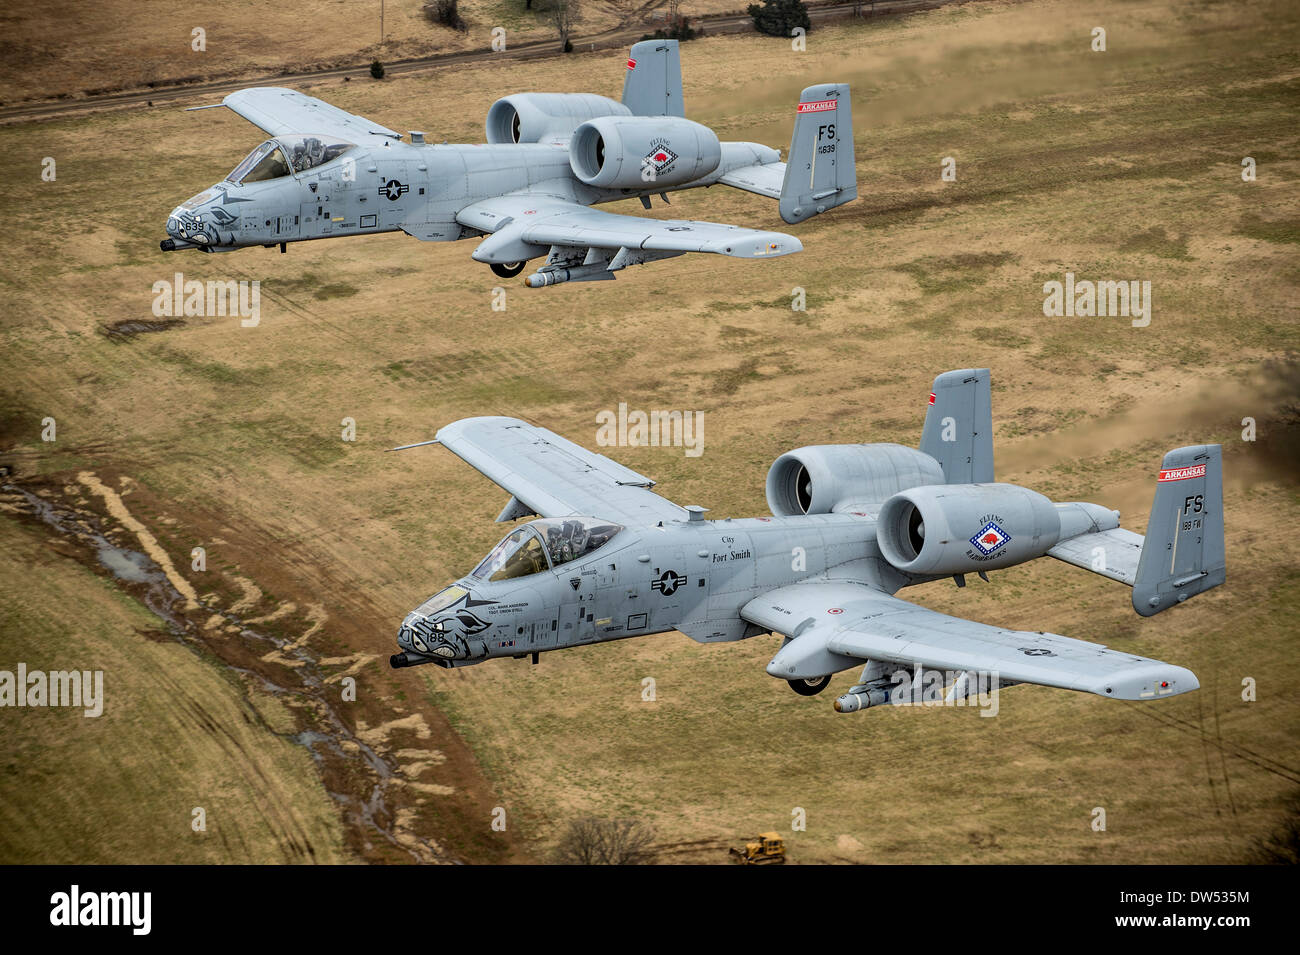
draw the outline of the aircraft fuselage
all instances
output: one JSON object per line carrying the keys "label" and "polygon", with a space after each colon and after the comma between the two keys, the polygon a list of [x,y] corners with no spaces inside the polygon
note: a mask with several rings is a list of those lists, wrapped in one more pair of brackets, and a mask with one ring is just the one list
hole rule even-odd
{"label": "aircraft fuselage", "polygon": [[382,144],[358,146],[320,166],[262,181],[237,183],[225,179],[181,204],[167,218],[164,251],[188,248],[215,251],[402,230],[424,241],[452,241],[492,232],[490,221],[482,229],[458,222],[458,215],[478,201],[521,191],[590,205],[711,185],[731,170],[759,162],[776,162],[777,151],[754,143],[723,143],[720,166],[707,176],[679,186],[666,187],[649,182],[645,189],[604,189],[587,186],[573,174],[567,147],[556,144],[414,144],[383,138]]}
{"label": "aircraft fuselage", "polygon": [[659,526],[623,528],[607,545],[580,559],[519,578],[490,582],[471,575],[431,598],[405,618],[398,637],[399,646],[414,655],[409,663],[432,662],[444,666],[461,666],[497,657],[521,656],[586,644],[678,630],[700,642],[734,641],[763,632],[742,620],[740,609],[757,595],[840,568],[857,579],[870,579],[883,591],[891,593],[910,581],[884,562],[876,543],[874,521],[866,515],[832,514],[674,523]]}

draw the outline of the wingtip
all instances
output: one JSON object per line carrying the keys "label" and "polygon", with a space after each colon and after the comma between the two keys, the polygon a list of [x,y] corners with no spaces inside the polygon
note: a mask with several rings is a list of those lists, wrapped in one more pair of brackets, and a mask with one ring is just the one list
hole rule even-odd
{"label": "wingtip", "polygon": [[1135,667],[1128,672],[1119,674],[1094,688],[1092,692],[1112,698],[1135,701],[1147,701],[1194,691],[1201,687],[1193,671],[1180,666],[1152,661],[1150,665]]}
{"label": "wingtip", "polygon": [[748,258],[769,258],[792,254],[803,251],[802,243],[797,237],[781,233],[763,233],[739,241],[731,240],[716,243],[710,251],[733,257]]}

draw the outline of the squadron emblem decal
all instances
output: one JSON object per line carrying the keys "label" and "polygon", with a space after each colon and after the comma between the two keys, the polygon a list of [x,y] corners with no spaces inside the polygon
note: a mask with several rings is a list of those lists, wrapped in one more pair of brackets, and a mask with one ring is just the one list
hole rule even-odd
{"label": "squadron emblem decal", "polygon": [[656,176],[670,171],[679,156],[668,147],[666,141],[661,139],[654,141],[654,148],[642,160],[641,164],[642,170],[652,169]]}
{"label": "squadron emblem decal", "polygon": [[989,556],[1010,541],[1010,536],[993,521],[989,521],[979,532],[970,539],[970,543],[984,556]]}

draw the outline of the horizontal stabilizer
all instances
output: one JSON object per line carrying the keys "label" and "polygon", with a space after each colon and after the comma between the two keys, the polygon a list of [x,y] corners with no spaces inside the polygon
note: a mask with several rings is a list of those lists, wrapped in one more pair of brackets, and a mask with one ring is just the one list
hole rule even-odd
{"label": "horizontal stabilizer", "polygon": [[729,171],[718,180],[720,183],[773,199],[780,199],[786,172],[786,164],[780,162],[757,165],[751,165]]}
{"label": "horizontal stabilizer", "polygon": [[1121,527],[1092,533],[1083,534],[1057,544],[1047,551],[1048,555],[1064,562],[1131,586],[1135,585],[1139,560],[1144,537]]}

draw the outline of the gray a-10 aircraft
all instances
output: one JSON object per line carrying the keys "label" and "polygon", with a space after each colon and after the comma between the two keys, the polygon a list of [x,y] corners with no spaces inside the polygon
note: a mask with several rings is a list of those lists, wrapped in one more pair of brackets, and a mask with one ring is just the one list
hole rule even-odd
{"label": "gray a-10 aircraft", "polygon": [[857,198],[849,86],[828,83],[804,89],[798,104],[788,163],[771,147],[749,142],[721,142],[711,129],[685,118],[677,40],[648,40],[631,47],[621,103],[595,94],[520,93],[496,101],[487,112],[485,145],[430,144],[416,131],[404,143],[400,133],[288,88],[251,88],[227,95],[219,106],[226,106],[271,135],[223,180],[178,206],[167,219],[163,252],[191,248],[214,252],[324,238],[401,231],[427,242],[486,236],[471,255],[504,278],[518,275],[527,261],[545,256],[545,262],[525,281],[533,288],[571,281],[608,280],[625,267],[695,251],[745,258],[769,258],[801,251],[801,242],[791,235],[699,221],[646,219],[594,210],[591,205],[636,197],[648,211],[652,196],[721,183],[777,200],[783,220],[792,224]]}
{"label": "gray a-10 aircraft", "polygon": [[1026,487],[994,482],[990,373],[981,369],[946,372],[935,380],[918,450],[894,444],[812,446],[781,454],[767,475],[766,495],[773,517],[705,521],[703,508],[677,506],[652,491],[654,481],[544,429],[506,416],[468,418],[443,427],[429,444],[443,445],[512,495],[497,521],[540,515],[508,534],[473,571],[405,616],[391,666],[463,667],[497,657],[523,657],[574,646],[677,630],[702,643],[739,640],[772,631],[785,638],[766,670],[805,696],[820,692],[836,672],[864,664],[861,679],[834,703],[836,711],[849,712],[884,703],[913,702],[897,674],[943,671],[948,701],[1019,682],[1046,685],[1128,700],[1155,699],[1198,689],[1196,676],[1182,667],[1054,634],[1010,630],[944,615],[894,597],[902,587],[952,576],[958,582],[1047,555],[1129,585],[1135,611],[1149,617],[1225,581],[1221,448],[1215,444],[1179,448],[1164,455],[1145,538],[1119,527],[1119,512],[1090,503],[1056,503]]}

